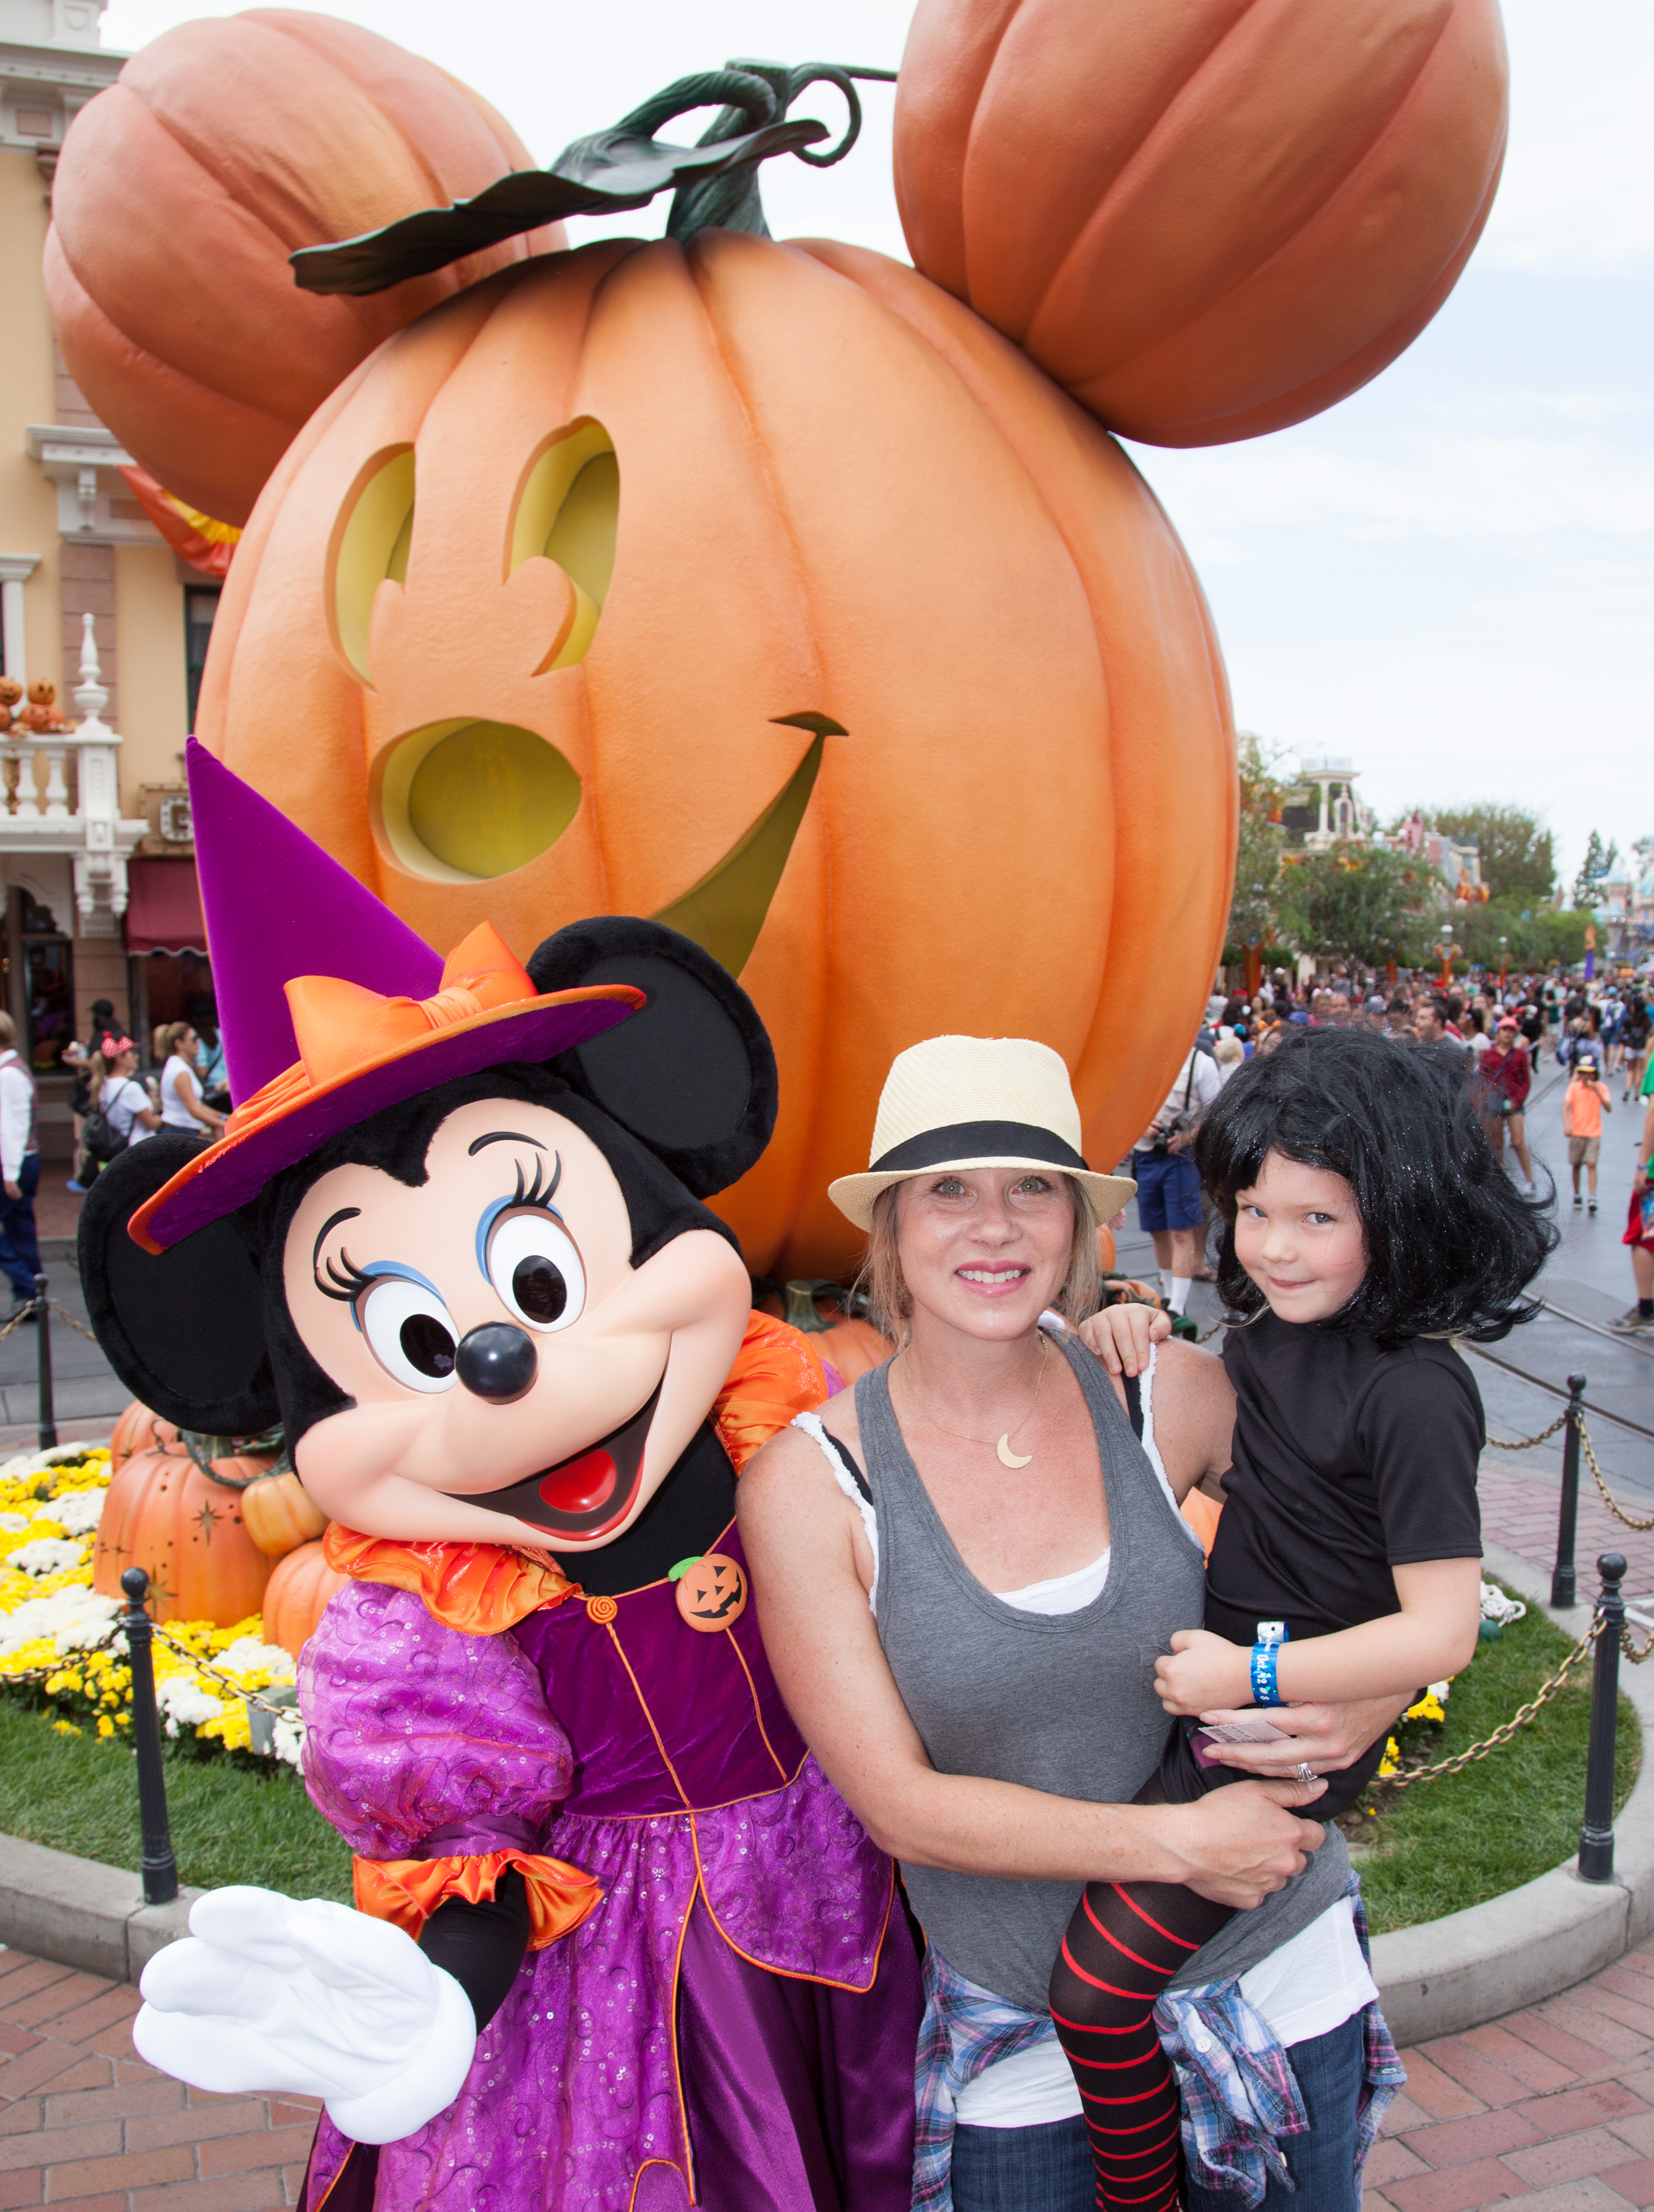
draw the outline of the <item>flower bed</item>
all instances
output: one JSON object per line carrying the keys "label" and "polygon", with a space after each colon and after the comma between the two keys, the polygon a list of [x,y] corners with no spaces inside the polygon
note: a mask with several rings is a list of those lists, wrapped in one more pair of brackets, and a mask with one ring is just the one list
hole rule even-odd
{"label": "flower bed", "polygon": [[[57,1733],[112,1737],[131,1728],[131,1674],[123,1638],[115,1626],[119,1602],[93,1591],[93,1550],[111,1475],[108,1449],[71,1443],[52,1451],[16,1456],[0,1466],[0,1685],[14,1698],[47,1705]],[[261,1620],[257,1614],[226,1628],[205,1622],[173,1622],[157,1634],[153,1650],[157,1704],[167,1737],[192,1736],[205,1748],[274,1756],[297,1766],[303,1731],[295,1709],[284,1710],[255,1742],[247,1698],[267,1690],[291,1689],[295,1664],[287,1652],[263,1641]]]}

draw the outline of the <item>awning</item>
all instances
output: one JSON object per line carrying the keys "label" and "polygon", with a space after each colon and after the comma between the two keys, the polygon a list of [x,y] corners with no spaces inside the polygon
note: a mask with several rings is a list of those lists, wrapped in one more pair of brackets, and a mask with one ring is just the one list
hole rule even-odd
{"label": "awning", "polygon": [[193,860],[181,859],[135,859],[128,862],[129,901],[124,919],[125,947],[130,954],[194,952],[205,955],[207,945],[197,872]]}

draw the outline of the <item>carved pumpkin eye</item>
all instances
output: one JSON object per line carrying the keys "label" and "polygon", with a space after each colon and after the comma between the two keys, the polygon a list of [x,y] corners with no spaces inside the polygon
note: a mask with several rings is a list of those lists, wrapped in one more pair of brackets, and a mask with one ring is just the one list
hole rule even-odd
{"label": "carved pumpkin eye", "polygon": [[525,470],[513,507],[505,569],[508,575],[532,557],[549,557],[564,570],[575,592],[575,614],[564,634],[552,642],[537,673],[574,665],[583,659],[591,644],[610,586],[615,560],[619,496],[618,463],[611,441],[600,424],[587,418],[557,431],[546,441]]}
{"label": "carved pumpkin eye", "polygon": [[373,605],[380,585],[387,580],[405,583],[414,520],[416,465],[413,447],[404,445],[380,451],[366,464],[342,507],[336,525],[328,562],[328,611],[336,648],[364,684],[371,686],[369,649]]}

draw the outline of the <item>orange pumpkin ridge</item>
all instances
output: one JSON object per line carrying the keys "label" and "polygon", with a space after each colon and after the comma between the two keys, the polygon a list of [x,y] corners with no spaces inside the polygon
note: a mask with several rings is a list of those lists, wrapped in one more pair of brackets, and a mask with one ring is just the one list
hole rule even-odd
{"label": "orange pumpkin ridge", "polygon": [[278,1561],[271,1572],[263,1599],[263,1640],[285,1650],[296,1660],[334,1593],[346,1585],[351,1577],[328,1565],[321,1539],[303,1543]]}
{"label": "orange pumpkin ridge", "polygon": [[54,178],[45,271],[49,303],[68,366],[99,416],[146,470],[187,504],[228,523],[242,523],[285,447],[321,401],[385,337],[483,274],[565,244],[561,224],[484,250],[446,270],[361,301],[317,298],[295,289],[286,257],[291,249],[350,235],[435,202],[464,198],[533,161],[508,125],[480,97],[439,69],[369,31],[316,14],[255,8],[228,19],[185,23],[154,40],[72,122]]}
{"label": "orange pumpkin ridge", "polygon": [[1192,0],[1172,14],[1152,0],[919,0],[901,70],[894,136],[897,200],[914,263],[1008,334],[1114,430],[1154,443],[1192,447],[1253,436],[1305,419],[1369,381],[1411,342],[1445,299],[1482,230],[1499,179],[1507,125],[1507,64],[1496,0]]}
{"label": "orange pumpkin ridge", "polygon": [[[895,1052],[939,1030],[1039,1036],[1075,1069],[1088,1154],[1111,1165],[1146,1123],[1195,1026],[1221,941],[1232,843],[1232,759],[1226,690],[1202,596],[1175,532],[1122,451],[1017,350],[923,276],[859,249],[708,230],[684,246],[611,240],[496,274],[397,335],[332,398],[273,477],[237,552],[214,635],[198,726],[206,744],[442,951],[488,918],[521,958],[552,929],[594,912],[662,915],[744,843],[812,750],[810,732],[775,720],[807,712],[836,721],[740,973],[776,1047],[781,1115],[765,1158],[718,1203],[759,1273],[837,1276],[855,1262],[860,1239],[824,1197],[831,1176],[864,1166],[879,1087]],[[539,850],[496,874],[463,874],[420,853],[392,770],[417,776],[431,732],[487,726],[553,747],[579,791]],[[554,441],[595,424],[614,452],[605,492],[614,568],[576,659],[547,666],[569,614],[570,569],[517,543],[533,470]],[[408,525],[393,544],[353,525],[365,487],[389,466],[385,507]],[[1131,995],[1151,939],[1158,986],[1146,1027]],[[1054,896],[1073,957],[1049,957]],[[307,744],[295,747],[287,701],[305,697]]]}
{"label": "orange pumpkin ridge", "polygon": [[[240,1491],[211,1480],[179,1445],[137,1450],[112,1476],[94,1546],[93,1588],[102,1595],[120,1598],[119,1576],[128,1566],[141,1566],[150,1577],[149,1611],[157,1621],[206,1620],[228,1627],[260,1610],[271,1566],[243,1525]],[[216,1462],[239,1481],[242,1474],[263,1471],[254,1462]]]}

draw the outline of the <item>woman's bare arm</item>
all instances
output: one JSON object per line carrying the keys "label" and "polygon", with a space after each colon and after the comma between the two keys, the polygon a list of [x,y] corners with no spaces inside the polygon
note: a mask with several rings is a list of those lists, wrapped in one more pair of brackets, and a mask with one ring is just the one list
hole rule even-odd
{"label": "woman's bare arm", "polygon": [[815,1442],[794,1430],[774,1437],[742,1474],[737,1508],[769,1659],[791,1714],[822,1766],[881,1847],[916,1863],[1020,1879],[1138,1879],[1183,1883],[1221,1903],[1251,1907],[1297,1872],[1325,1832],[1285,1808],[1310,1803],[1319,1785],[1274,1783],[1240,1785],[1192,1806],[1111,1806],[1058,1797],[988,1778],[940,1775],[930,1764],[883,1656],[854,1555],[858,1516],[836,1486]]}

